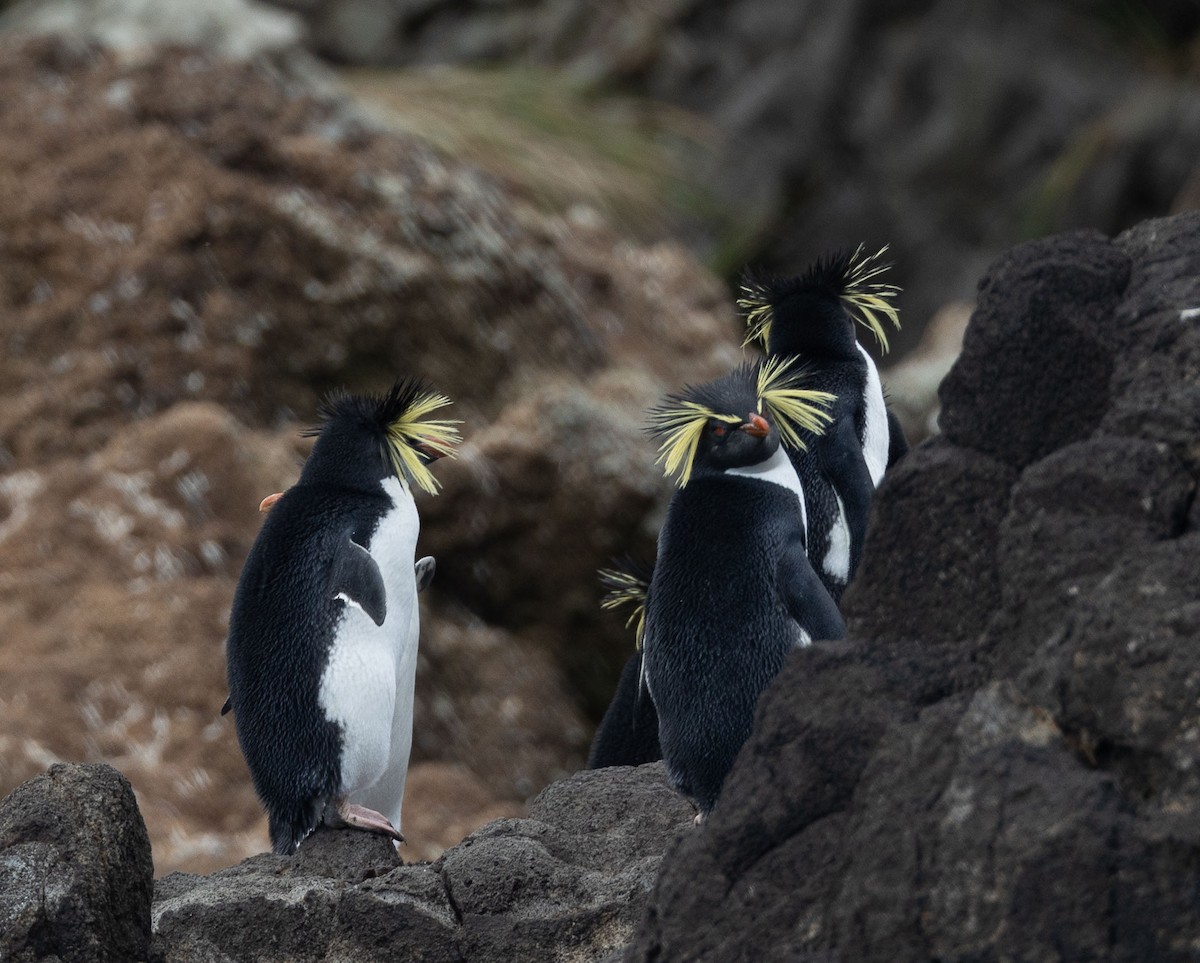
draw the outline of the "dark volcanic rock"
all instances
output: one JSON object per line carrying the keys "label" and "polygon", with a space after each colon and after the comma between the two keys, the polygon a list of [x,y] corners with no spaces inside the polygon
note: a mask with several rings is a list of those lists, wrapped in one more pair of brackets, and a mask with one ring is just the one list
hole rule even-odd
{"label": "dark volcanic rock", "polygon": [[1200,603],[1195,580],[1200,534],[1195,530],[1200,367],[1200,255],[1200,215],[1145,223],[1114,240],[1074,233],[1010,251],[990,271],[959,362],[943,387],[945,436],[910,453],[879,489],[859,580],[847,594],[849,641],[798,652],[760,703],[756,727],[705,830],[686,837],[667,862],[627,960],[1188,960],[1200,943],[1200,781],[1195,763],[1200,720]]}
{"label": "dark volcanic rock", "polygon": [[530,818],[496,820],[454,847],[437,862],[399,865],[388,840],[352,831],[320,831],[303,844],[295,856],[261,855],[208,877],[173,873],[158,882],[154,908],[155,949],[166,963],[213,959],[284,959],[292,961],[499,961],[549,958],[598,959],[627,945],[651,889],[667,844],[690,823],[692,808],[667,786],[661,763],[638,768],[586,772],[548,787],[531,805]]}
{"label": "dark volcanic rock", "polygon": [[129,782],[109,765],[57,765],[11,792],[0,805],[0,959],[14,963],[53,960],[63,963],[129,963],[148,959],[152,878],[150,843]]}

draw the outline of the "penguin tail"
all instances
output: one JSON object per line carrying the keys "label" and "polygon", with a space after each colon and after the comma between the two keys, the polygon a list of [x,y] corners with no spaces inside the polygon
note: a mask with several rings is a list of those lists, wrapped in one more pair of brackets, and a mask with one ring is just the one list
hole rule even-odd
{"label": "penguin tail", "polygon": [[647,597],[652,571],[629,558],[613,561],[613,567],[598,570],[598,575],[601,583],[607,590],[600,603],[601,608],[608,611],[616,611],[627,608],[630,613],[626,621],[626,628],[635,626],[635,648],[641,650],[644,638]]}
{"label": "penguin tail", "polygon": [[280,855],[293,855],[302,841],[320,824],[325,808],[324,803],[314,797],[287,808],[273,807],[268,808],[268,829],[273,851]]}
{"label": "penguin tail", "polygon": [[746,314],[747,333],[743,345],[759,342],[766,349],[772,326],[776,321],[780,305],[792,296],[801,295],[838,304],[855,320],[872,331],[884,352],[889,350],[885,322],[898,330],[900,326],[898,311],[892,302],[900,290],[899,286],[879,280],[892,265],[882,260],[888,249],[886,245],[873,253],[867,253],[863,243],[853,250],[843,249],[818,258],[800,275],[790,278],[780,278],[760,272],[746,271],[742,279],[737,304]]}

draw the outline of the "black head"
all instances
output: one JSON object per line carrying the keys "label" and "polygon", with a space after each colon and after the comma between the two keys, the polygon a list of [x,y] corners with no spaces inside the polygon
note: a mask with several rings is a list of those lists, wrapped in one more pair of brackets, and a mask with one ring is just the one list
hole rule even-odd
{"label": "black head", "polygon": [[898,312],[891,301],[899,292],[897,286],[876,281],[891,265],[878,261],[887,248],[866,256],[861,245],[854,251],[842,250],[819,259],[802,274],[788,279],[746,274],[738,304],[747,312],[747,343],[758,340],[769,354],[857,358],[856,321],[871,330],[885,353],[888,345],[884,320],[899,328]]}
{"label": "black head", "polygon": [[677,475],[681,486],[686,484],[694,472],[718,472],[760,464],[772,457],[782,442],[802,449],[799,428],[820,434],[829,418],[822,409],[834,400],[831,394],[799,388],[805,372],[784,360],[772,359],[765,362],[743,365],[724,377],[671,395],[650,412],[650,432],[661,438],[660,459],[667,475]]}
{"label": "black head", "polygon": [[431,390],[417,378],[400,379],[384,395],[356,395],[337,391],[326,397],[319,410],[321,425],[304,433],[318,438],[301,474],[301,482],[318,480],[352,487],[373,488],[386,477],[394,474],[408,487],[414,484],[431,493],[436,493],[437,483],[427,466],[439,457],[453,454],[454,445],[460,440],[456,421],[427,418],[429,414],[449,404],[449,399]]}

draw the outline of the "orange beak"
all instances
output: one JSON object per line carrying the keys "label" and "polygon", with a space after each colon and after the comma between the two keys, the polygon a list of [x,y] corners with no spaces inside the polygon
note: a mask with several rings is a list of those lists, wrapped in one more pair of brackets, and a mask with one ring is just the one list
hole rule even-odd
{"label": "orange beak", "polygon": [[277,492],[267,496],[260,502],[259,509],[260,512],[268,512],[273,506],[282,496],[284,492]]}
{"label": "orange beak", "polygon": [[757,413],[750,413],[745,424],[741,425],[739,429],[757,438],[763,438],[767,437],[770,431],[770,426],[766,419]]}

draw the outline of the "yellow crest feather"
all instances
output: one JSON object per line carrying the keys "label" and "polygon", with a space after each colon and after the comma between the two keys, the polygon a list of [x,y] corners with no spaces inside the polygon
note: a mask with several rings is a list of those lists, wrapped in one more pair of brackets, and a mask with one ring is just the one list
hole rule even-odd
{"label": "yellow crest feather", "polygon": [[836,395],[825,391],[799,388],[804,375],[804,368],[794,365],[795,359],[774,357],[761,364],[758,376],[758,391],[761,410],[764,405],[768,410],[784,444],[794,449],[806,450],[800,431],[802,429],[817,435],[822,434],[833,418],[825,409],[836,400]]}
{"label": "yellow crest feather", "polygon": [[450,419],[429,419],[429,414],[452,403],[447,396],[434,392],[424,391],[416,394],[398,415],[387,424],[385,432],[387,452],[393,468],[402,480],[415,482],[422,490],[435,495],[441,485],[421,458],[419,448],[423,447],[440,456],[454,457],[454,447],[462,440],[457,426],[462,421]]}
{"label": "yellow crest feather", "polygon": [[759,342],[765,350],[767,344],[773,319],[772,305],[767,301],[761,288],[754,284],[744,283],[736,303],[738,307],[746,313],[747,331],[741,347],[746,347],[755,342]]}
{"label": "yellow crest feather", "polygon": [[656,463],[665,464],[664,469],[666,476],[679,475],[678,483],[682,488],[688,482],[701,436],[709,420],[716,419],[735,424],[741,421],[739,417],[717,412],[706,406],[692,401],[681,401],[677,405],[663,408],[653,414],[652,431],[667,433],[659,449],[660,453]]}
{"label": "yellow crest feather", "polygon": [[864,246],[860,244],[851,257],[847,270],[842,299],[850,313],[876,336],[882,352],[886,353],[889,348],[884,321],[888,321],[899,331],[900,325],[898,310],[890,301],[901,291],[899,287],[893,284],[879,282],[875,280],[892,266],[879,260],[888,250],[887,244],[872,255],[863,255]]}
{"label": "yellow crest feather", "polygon": [[598,572],[601,582],[610,589],[603,597],[600,604],[603,610],[614,611],[630,606],[631,612],[625,623],[626,628],[635,625],[635,645],[638,650],[642,649],[645,631],[647,583],[645,579],[634,573],[617,569],[602,569]]}

